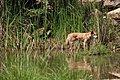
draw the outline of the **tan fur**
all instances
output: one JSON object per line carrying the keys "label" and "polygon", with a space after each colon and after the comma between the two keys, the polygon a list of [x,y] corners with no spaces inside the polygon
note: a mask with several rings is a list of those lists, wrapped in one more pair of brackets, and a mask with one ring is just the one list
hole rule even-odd
{"label": "tan fur", "polygon": [[83,49],[85,49],[86,45],[85,47],[86,43],[88,43],[92,37],[95,38],[97,38],[96,32],[95,28],[92,32],[80,33],[75,33],[77,32],[68,34],[65,44],[70,46],[70,48],[72,48],[74,41],[78,40],[82,42]]}

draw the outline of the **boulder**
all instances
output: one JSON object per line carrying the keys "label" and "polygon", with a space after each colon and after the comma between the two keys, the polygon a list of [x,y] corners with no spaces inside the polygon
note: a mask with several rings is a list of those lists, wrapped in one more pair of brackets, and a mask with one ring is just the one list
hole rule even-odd
{"label": "boulder", "polygon": [[107,17],[110,18],[116,19],[120,19],[120,8],[118,8],[116,9],[111,11],[107,13]]}
{"label": "boulder", "polygon": [[104,6],[109,8],[112,7],[116,7],[120,4],[120,0],[104,0]]}
{"label": "boulder", "polygon": [[92,2],[100,2],[104,0],[78,0],[78,1],[83,3]]}
{"label": "boulder", "polygon": [[111,20],[111,24],[114,26],[118,26],[119,24],[116,20],[112,19]]}

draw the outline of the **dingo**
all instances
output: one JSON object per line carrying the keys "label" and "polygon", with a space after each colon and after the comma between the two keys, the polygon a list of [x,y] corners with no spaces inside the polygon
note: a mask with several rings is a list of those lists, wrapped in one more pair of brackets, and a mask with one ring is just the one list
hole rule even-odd
{"label": "dingo", "polygon": [[[65,44],[70,46],[71,49],[73,47],[73,43],[74,41],[78,40],[82,42],[83,49],[85,50],[85,47],[86,47],[86,43],[88,43],[89,46],[90,41],[91,41],[91,39],[94,39],[97,38],[97,35],[96,35],[96,29],[93,29],[93,31],[90,32],[86,32],[86,33],[76,33],[76,32],[75,33],[70,33],[70,34],[68,34]],[[88,47],[90,47],[88,46]]]}

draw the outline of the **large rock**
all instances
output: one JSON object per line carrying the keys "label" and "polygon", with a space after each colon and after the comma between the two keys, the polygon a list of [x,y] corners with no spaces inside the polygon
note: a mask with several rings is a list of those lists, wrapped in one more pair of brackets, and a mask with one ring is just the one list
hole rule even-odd
{"label": "large rock", "polygon": [[84,3],[87,2],[101,2],[103,0],[78,0],[81,1]]}
{"label": "large rock", "polygon": [[120,8],[113,10],[107,13],[107,17],[113,18],[116,19],[120,19]]}
{"label": "large rock", "polygon": [[120,0],[104,0],[104,6],[106,7],[110,7],[108,8],[112,7],[115,7],[119,5],[120,4]]}
{"label": "large rock", "polygon": [[116,20],[112,19],[111,20],[111,24],[114,26],[118,26],[119,24]]}

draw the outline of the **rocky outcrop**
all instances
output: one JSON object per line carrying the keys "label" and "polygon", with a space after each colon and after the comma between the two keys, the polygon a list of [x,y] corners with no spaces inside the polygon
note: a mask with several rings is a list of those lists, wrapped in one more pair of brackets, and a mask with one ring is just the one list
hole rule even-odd
{"label": "rocky outcrop", "polygon": [[[119,22],[118,22],[120,20],[120,0],[106,0],[104,1],[104,7],[107,8],[111,10],[109,12],[106,12],[106,17],[111,19],[114,26],[116,26],[119,25]],[[116,19],[118,19],[116,20]],[[118,20],[118,21],[117,20]]]}
{"label": "rocky outcrop", "polygon": [[81,1],[84,3],[87,2],[100,2],[104,0],[78,0]]}
{"label": "rocky outcrop", "polygon": [[118,8],[116,9],[111,11],[107,13],[107,17],[109,17],[115,19],[120,19],[120,8]]}
{"label": "rocky outcrop", "polygon": [[109,8],[112,7],[118,7],[120,4],[120,0],[104,0],[104,6]]}

